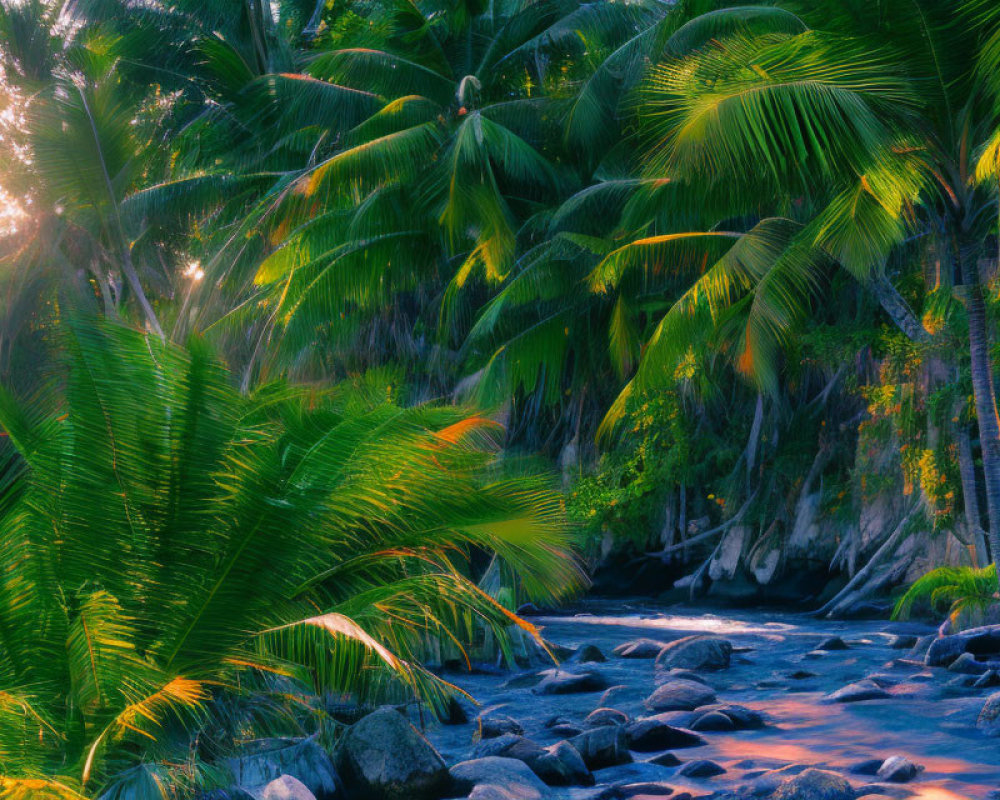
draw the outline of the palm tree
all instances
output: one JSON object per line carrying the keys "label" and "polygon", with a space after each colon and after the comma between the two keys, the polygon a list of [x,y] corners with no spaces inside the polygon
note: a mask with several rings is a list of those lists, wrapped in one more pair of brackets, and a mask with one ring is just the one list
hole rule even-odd
{"label": "palm tree", "polygon": [[[1000,433],[989,353],[990,344],[979,265],[995,227],[995,183],[973,180],[977,156],[984,154],[980,176],[988,172],[997,126],[997,16],[992,4],[908,2],[873,5],[859,2],[831,3],[797,12],[798,29],[783,24],[749,30],[737,24],[724,36],[701,39],[682,52],[667,53],[645,82],[642,94],[645,175],[671,178],[691,186],[725,187],[743,217],[755,208],[783,209],[796,221],[788,239],[761,260],[756,278],[742,277],[731,259],[707,273],[662,322],[644,354],[637,385],[653,386],[662,381],[686,340],[684,330],[701,313],[711,323],[725,309],[744,302],[758,314],[754,326],[748,322],[744,364],[755,373],[774,373],[782,340],[808,309],[808,297],[824,260],[840,266],[870,288],[902,330],[915,339],[929,338],[886,277],[886,267],[916,238],[925,238],[945,254],[945,282],[954,281],[966,307],[974,393],[986,481],[992,551],[1000,554]],[[625,251],[667,245],[666,238],[636,241]],[[688,24],[717,23],[727,11]]]}
{"label": "palm tree", "polygon": [[440,320],[446,345],[457,310],[457,291],[478,281],[496,282],[511,272],[519,242],[530,235],[529,223],[571,178],[553,160],[561,151],[548,86],[561,75],[547,73],[538,38],[577,4],[504,2],[497,4],[419,2],[388,7],[360,4],[352,6],[365,23],[361,30],[318,39],[307,54],[303,72],[266,76],[257,86],[258,113],[275,124],[264,132],[269,141],[308,145],[296,171],[259,208],[272,248],[252,277],[257,287],[242,309],[263,306],[286,347],[296,354],[317,340],[317,330],[330,332],[341,341],[387,307],[403,321],[395,324],[383,314],[380,324],[419,329],[412,337],[434,342]]}
{"label": "palm tree", "polygon": [[[216,732],[228,701],[257,691],[261,714],[280,730],[283,719],[315,731],[322,715],[311,709],[310,693],[333,692],[361,701],[416,696],[439,705],[455,690],[420,666],[432,646],[472,651],[485,628],[511,658],[512,628],[534,631],[497,600],[500,590],[509,605],[530,598],[551,601],[578,586],[582,576],[567,552],[560,498],[536,477],[505,475],[495,458],[496,425],[455,407],[400,408],[384,402],[385,394],[347,385],[322,391],[271,383],[244,397],[230,387],[230,377],[196,338],[185,350],[113,324],[79,321],[63,330],[64,392],[27,405],[0,395],[0,423],[12,447],[4,447],[0,499],[0,554],[6,567],[0,583],[0,788],[6,798],[90,798],[113,786],[117,797],[145,797],[143,785],[194,786],[210,783],[214,773],[205,741],[226,751]],[[472,569],[486,553],[493,566]]]}

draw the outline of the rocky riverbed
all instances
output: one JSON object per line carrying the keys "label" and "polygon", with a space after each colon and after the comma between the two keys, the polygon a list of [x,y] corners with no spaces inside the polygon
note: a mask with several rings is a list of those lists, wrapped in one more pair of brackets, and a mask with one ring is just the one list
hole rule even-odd
{"label": "rocky riverbed", "polygon": [[[988,653],[966,656],[952,668],[926,665],[926,649],[935,628],[911,623],[819,621],[806,616],[757,612],[709,613],[644,605],[591,601],[570,615],[532,618],[549,641],[597,660],[578,663],[579,655],[538,681],[538,673],[448,675],[480,703],[467,724],[428,726],[427,735],[449,765],[487,754],[533,758],[519,735],[545,749],[567,740],[591,762],[592,785],[546,786],[543,797],[579,800],[689,793],[695,798],[719,792],[761,798],[811,767],[835,772],[848,782],[854,795],[988,798],[1000,789],[1000,740],[976,725],[985,702],[1000,682],[988,669]],[[729,644],[728,667],[703,648],[689,657],[656,658],[662,645],[693,635],[707,635]],[[801,796],[835,800],[835,788],[825,787]],[[605,726],[621,726],[623,738],[591,732]],[[657,726],[694,732],[687,738]]]}
{"label": "rocky riverbed", "polygon": [[457,702],[448,721],[438,721],[412,707],[378,709],[347,728],[332,758],[310,740],[277,752],[291,754],[286,760],[254,755],[237,769],[254,800],[543,800],[699,800],[848,800],[907,797],[943,800],[1000,798],[1000,626],[944,638],[927,625],[878,621],[828,622],[801,615],[751,611],[722,613],[636,603],[591,600],[562,615],[531,618],[563,660],[558,669],[540,659],[514,673],[481,665],[473,670],[442,673],[479,703]]}

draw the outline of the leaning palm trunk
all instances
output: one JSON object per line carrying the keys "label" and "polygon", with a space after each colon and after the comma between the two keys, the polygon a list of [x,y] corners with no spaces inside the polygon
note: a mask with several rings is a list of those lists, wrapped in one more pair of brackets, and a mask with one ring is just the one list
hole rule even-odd
{"label": "leaning palm trunk", "polygon": [[967,307],[971,364],[971,374],[980,438],[985,479],[991,560],[995,562],[1000,552],[1000,423],[998,419],[995,390],[990,359],[990,346],[983,289],[973,254],[965,252],[960,254],[962,278],[968,290]]}

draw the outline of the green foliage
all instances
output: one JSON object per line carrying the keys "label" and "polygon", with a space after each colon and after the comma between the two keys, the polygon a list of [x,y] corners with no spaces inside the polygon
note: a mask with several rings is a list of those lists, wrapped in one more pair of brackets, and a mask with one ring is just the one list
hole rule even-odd
{"label": "green foliage", "polygon": [[714,508],[719,514],[725,511],[725,492],[731,488],[723,476],[730,473],[737,455],[727,444],[725,436],[697,425],[695,418],[685,407],[682,393],[679,389],[658,394],[628,413],[627,433],[615,448],[602,455],[595,468],[573,484],[567,509],[580,530],[586,552],[593,553],[605,532],[612,532],[618,546],[630,545],[643,550],[658,537],[668,499],[678,485],[690,487],[697,492],[709,491],[706,497],[692,499],[691,509]]}
{"label": "green foliage", "polygon": [[906,619],[916,604],[928,603],[932,612],[948,614],[953,620],[966,613],[984,612],[996,606],[1000,598],[997,589],[996,564],[982,568],[962,567],[942,567],[932,570],[913,583],[897,603],[893,611],[893,618]]}
{"label": "green foliage", "polygon": [[[420,666],[435,643],[473,650],[485,632],[512,658],[511,627],[532,631],[479,585],[472,556],[490,553],[506,578],[490,585],[511,604],[530,598],[552,603],[581,584],[581,575],[567,551],[561,498],[536,477],[505,476],[495,459],[496,425],[456,407],[424,406],[404,409],[347,384],[320,391],[270,383],[243,397],[229,386],[229,376],[198,339],[183,350],[116,325],[77,322],[63,332],[64,391],[39,406],[22,406],[4,393],[0,421],[10,441],[3,474],[12,476],[0,520],[0,555],[7,566],[0,581],[0,785],[10,798],[32,790],[56,796],[95,796],[135,764],[127,780],[172,779],[201,774],[201,765],[170,775],[173,765],[188,764],[192,741],[218,727],[225,700],[259,692],[277,701],[264,718],[298,720],[296,730],[319,725],[308,695],[327,691],[365,701],[418,695],[438,705],[454,690]],[[222,752],[248,730],[243,727],[211,741]]]}

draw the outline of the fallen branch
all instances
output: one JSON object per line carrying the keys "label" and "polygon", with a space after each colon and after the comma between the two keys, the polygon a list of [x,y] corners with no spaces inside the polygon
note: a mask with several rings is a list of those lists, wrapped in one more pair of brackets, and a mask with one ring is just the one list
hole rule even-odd
{"label": "fallen branch", "polygon": [[755,491],[733,517],[715,528],[695,536],[680,543],[666,547],[659,551],[648,553],[643,557],[659,558],[703,541],[727,530],[734,525],[740,522],[758,493]]}
{"label": "fallen branch", "polygon": [[865,566],[857,572],[844,588],[819,609],[813,612],[813,616],[827,616],[840,605],[844,599],[855,592],[875,571],[886,558],[893,553],[898,545],[905,536],[907,524],[920,506],[919,502],[913,505],[900,521],[884,543],[879,547]]}

